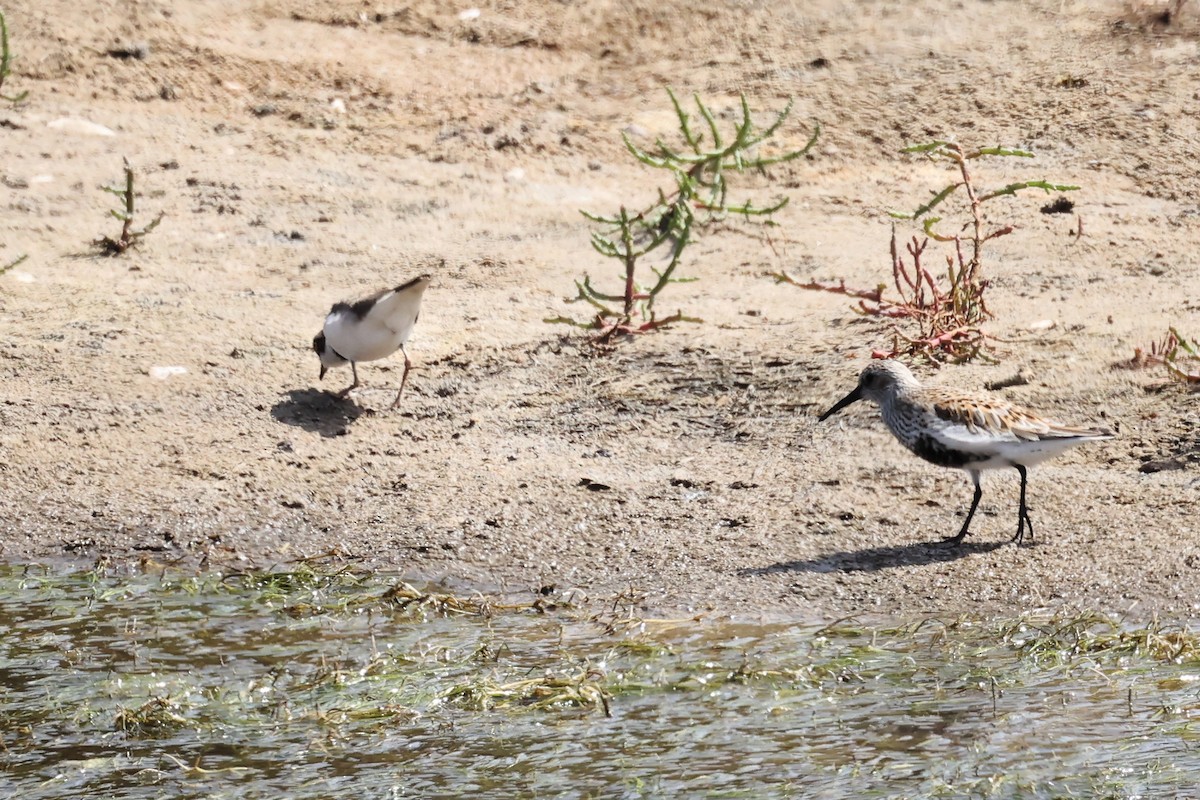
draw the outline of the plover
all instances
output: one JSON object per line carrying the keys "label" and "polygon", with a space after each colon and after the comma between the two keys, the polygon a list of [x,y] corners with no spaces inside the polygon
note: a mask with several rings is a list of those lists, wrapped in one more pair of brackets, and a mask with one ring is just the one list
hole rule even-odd
{"label": "plover", "polygon": [[343,398],[359,386],[356,362],[383,359],[399,349],[404,355],[404,370],[399,391],[391,408],[395,408],[400,401],[411,366],[411,362],[404,347],[418,318],[423,295],[431,279],[429,275],[422,275],[393,288],[382,290],[370,296],[351,303],[341,302],[334,304],[325,319],[323,329],[313,340],[313,347],[321,362],[319,378],[323,379],[328,370],[348,363],[352,366],[353,384],[337,394]]}
{"label": "plover", "polygon": [[821,422],[859,399],[868,399],[879,405],[883,420],[898,440],[913,453],[935,465],[964,469],[974,482],[974,498],[960,532],[946,540],[957,545],[969,534],[969,525],[982,497],[981,472],[989,469],[1016,468],[1021,478],[1018,530],[1012,541],[1021,544],[1027,529],[1030,541],[1034,535],[1026,504],[1027,468],[1083,442],[1113,438],[1113,433],[1106,429],[1068,426],[1041,418],[1033,412],[1002,399],[962,394],[944,388],[923,388],[907,367],[895,360],[872,361],[861,373],[857,387],[818,418]]}

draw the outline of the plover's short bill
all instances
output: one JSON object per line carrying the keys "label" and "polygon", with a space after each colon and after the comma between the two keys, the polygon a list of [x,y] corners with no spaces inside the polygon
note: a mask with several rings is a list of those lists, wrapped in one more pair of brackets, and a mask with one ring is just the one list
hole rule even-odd
{"label": "plover's short bill", "polygon": [[391,407],[395,408],[399,403],[412,365],[404,347],[418,318],[423,295],[431,279],[429,275],[422,275],[393,288],[384,290],[354,302],[340,302],[333,305],[325,320],[323,329],[313,340],[313,348],[320,358],[321,366],[319,376],[322,380],[328,370],[350,363],[354,382],[337,396],[344,397],[360,385],[356,367],[357,362],[383,359],[399,349],[404,355],[404,370],[399,391]]}
{"label": "plover's short bill", "polygon": [[1018,530],[1012,541],[1021,544],[1027,532],[1032,542],[1033,530],[1026,504],[1027,468],[1083,442],[1111,438],[1114,434],[1108,429],[1073,427],[1042,419],[1033,412],[1002,399],[968,395],[935,387],[923,388],[907,367],[895,360],[877,360],[862,370],[857,387],[818,418],[823,421],[861,398],[878,403],[886,426],[904,446],[923,459],[939,466],[965,469],[975,486],[974,499],[960,532],[946,540],[958,545],[969,532],[969,525],[981,499],[981,471],[990,469],[1016,468],[1021,478]]}

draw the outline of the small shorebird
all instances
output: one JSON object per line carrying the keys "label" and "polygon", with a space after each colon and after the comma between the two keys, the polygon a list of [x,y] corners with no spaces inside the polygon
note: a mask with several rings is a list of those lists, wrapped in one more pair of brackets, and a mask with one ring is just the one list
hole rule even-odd
{"label": "small shorebird", "polygon": [[344,398],[359,385],[356,362],[383,359],[399,349],[403,354],[405,365],[399,392],[391,408],[399,404],[411,365],[404,347],[418,318],[423,295],[431,279],[430,275],[423,275],[390,289],[386,289],[352,303],[341,302],[334,304],[326,317],[322,331],[313,340],[313,347],[321,362],[319,378],[323,379],[329,369],[351,363],[354,383],[337,394]]}
{"label": "small shorebird", "polygon": [[940,388],[923,388],[906,366],[895,360],[872,361],[861,373],[857,387],[818,418],[820,422],[862,398],[878,403],[885,425],[906,448],[925,460],[939,466],[965,469],[975,486],[974,499],[960,532],[946,540],[957,545],[968,535],[969,526],[982,496],[981,471],[1011,467],[1020,473],[1021,483],[1018,529],[1013,541],[1019,544],[1024,540],[1026,528],[1032,542],[1033,530],[1026,504],[1027,468],[1083,442],[1113,438],[1108,429],[1072,427],[1040,418],[1034,412],[1001,399],[963,394]]}

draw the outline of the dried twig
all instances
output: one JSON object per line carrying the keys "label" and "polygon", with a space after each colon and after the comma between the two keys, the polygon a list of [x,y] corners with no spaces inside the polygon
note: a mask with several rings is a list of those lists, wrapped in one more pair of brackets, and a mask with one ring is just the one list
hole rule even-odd
{"label": "dried twig", "polygon": [[15,259],[8,263],[0,266],[0,276],[4,275],[5,273],[19,265],[28,258],[28,254],[22,254]]}
{"label": "dried twig", "polygon": [[1135,347],[1134,354],[1130,359],[1116,363],[1113,367],[1125,369],[1142,369],[1154,366],[1163,366],[1167,371],[1169,378],[1193,386],[1200,386],[1200,341],[1187,339],[1173,326],[1161,340],[1153,341],[1146,347]]}
{"label": "dried twig", "polygon": [[1133,356],[1129,359],[1113,365],[1118,368],[1127,369],[1142,369],[1154,365],[1165,365],[1167,354],[1175,349],[1179,342],[1173,328],[1160,340],[1150,342],[1146,348],[1135,346]]}
{"label": "dried twig", "polygon": [[1200,385],[1200,341],[1195,340],[1189,341],[1173,327],[1170,330],[1170,335],[1175,341],[1175,346],[1165,355],[1165,365],[1172,378],[1194,386]]}

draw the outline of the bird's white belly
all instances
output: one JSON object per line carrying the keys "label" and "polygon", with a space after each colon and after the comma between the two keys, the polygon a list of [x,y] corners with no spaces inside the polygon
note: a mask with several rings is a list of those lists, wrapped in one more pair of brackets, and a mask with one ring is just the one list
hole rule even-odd
{"label": "bird's white belly", "polygon": [[1021,438],[1008,431],[992,431],[960,424],[935,421],[920,431],[910,428],[894,427],[893,432],[906,443],[913,437],[923,437],[936,445],[938,450],[957,454],[965,459],[964,469],[979,470],[1010,468],[1016,465],[1033,466],[1059,454],[1087,440],[1087,437],[1065,436],[1035,439]]}
{"label": "bird's white belly", "polygon": [[979,469],[998,468],[1015,464],[1026,466],[1032,466],[1064,452],[1080,443],[1080,439],[1064,438],[1054,439],[1030,440],[998,443],[995,449],[995,455],[990,461],[978,465]]}
{"label": "bird's white belly", "polygon": [[331,315],[326,321],[324,329],[328,346],[345,359],[356,362],[370,361],[384,358],[393,354],[403,342],[402,336],[389,328],[375,323],[368,319],[356,320]]}
{"label": "bird's white belly", "polygon": [[978,460],[969,462],[962,468],[972,470],[1006,469],[1018,465],[1031,467],[1059,454],[1080,443],[1080,439],[1059,438],[1061,439],[995,441],[986,446],[982,446],[969,450]]}

